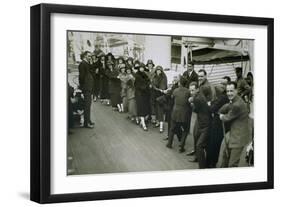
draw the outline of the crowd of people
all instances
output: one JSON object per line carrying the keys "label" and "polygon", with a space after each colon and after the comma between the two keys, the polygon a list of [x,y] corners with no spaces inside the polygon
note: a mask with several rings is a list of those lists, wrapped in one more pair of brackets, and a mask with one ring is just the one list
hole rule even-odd
{"label": "crowd of people", "polygon": [[[198,162],[200,168],[211,168],[218,167],[217,164],[222,142],[224,138],[225,145],[223,152],[221,167],[237,167],[239,163],[241,154],[245,146],[251,142],[249,123],[249,107],[252,97],[252,83],[243,78],[243,72],[241,67],[234,68],[238,79],[232,82],[229,76],[222,77],[220,84],[214,86],[208,81],[206,71],[202,68],[196,73],[192,61],[187,65],[187,69],[183,74],[178,77],[174,77],[172,84],[168,86],[167,77],[161,65],[155,66],[153,60],[148,60],[146,64],[134,59],[130,57],[125,59],[122,57],[115,58],[111,53],[105,54],[101,51],[94,51],[93,53],[86,51],[81,54],[81,62],[78,67],[79,73],[79,88],[73,89],[69,84],[69,106],[68,108],[69,112],[68,121],[69,127],[73,127],[73,113],[79,115],[84,118],[80,120],[82,127],[90,128],[94,128],[94,124],[91,119],[91,106],[92,102],[100,101],[102,104],[112,106],[113,110],[122,113],[128,113],[128,119],[140,126],[144,131],[148,131],[148,124],[152,124],[155,128],[159,128],[160,133],[164,133],[164,122],[167,122],[167,142],[166,147],[173,148],[173,141],[175,134],[180,142],[179,153],[185,152],[186,139],[189,133],[193,130],[194,145],[194,150],[186,154],[189,155],[194,155],[190,162]],[[191,117],[196,113],[196,121],[192,130],[191,127]]]}

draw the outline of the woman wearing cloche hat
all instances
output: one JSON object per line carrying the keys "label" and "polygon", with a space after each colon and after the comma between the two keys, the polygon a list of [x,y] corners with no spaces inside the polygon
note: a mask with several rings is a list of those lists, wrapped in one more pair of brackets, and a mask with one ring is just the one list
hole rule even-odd
{"label": "woman wearing cloche hat", "polygon": [[163,70],[162,66],[158,65],[155,69],[155,73],[152,80],[152,101],[155,109],[156,121],[155,127],[159,127],[160,129],[160,133],[164,132],[163,131],[164,115],[164,110],[162,106],[157,102],[157,98],[163,95],[164,90],[168,89],[167,88],[167,79],[166,75]]}
{"label": "woman wearing cloche hat", "polygon": [[129,77],[126,72],[126,66],[123,62],[123,64],[119,64],[118,66],[120,71],[118,72],[120,72],[118,76],[118,77],[121,81],[121,100],[122,98],[121,111],[123,112],[128,110],[128,103],[126,91],[127,91],[127,82],[129,79]]}
{"label": "woman wearing cloche hat", "polygon": [[142,63],[136,62],[135,65],[135,69],[136,67],[137,71],[135,75],[135,92],[137,107],[137,114],[139,118],[140,116],[140,123],[143,130],[147,131],[147,128],[145,122],[145,118],[148,114],[149,116],[150,108],[150,80],[146,73],[145,72],[145,65]]}
{"label": "woman wearing cloche hat", "polygon": [[114,63],[112,61],[108,61],[107,64],[108,70],[106,71],[106,75],[109,79],[109,92],[110,96],[111,104],[114,109],[116,109],[117,106],[119,112],[122,112],[122,105],[121,107],[122,102],[120,92],[121,94],[121,82],[119,78],[118,77],[119,73],[118,69],[113,67],[114,65]]}

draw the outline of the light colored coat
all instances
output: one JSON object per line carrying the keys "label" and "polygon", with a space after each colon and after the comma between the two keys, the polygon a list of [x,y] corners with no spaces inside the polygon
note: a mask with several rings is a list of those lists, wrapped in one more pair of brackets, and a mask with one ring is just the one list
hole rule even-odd
{"label": "light colored coat", "polygon": [[229,138],[228,143],[228,147],[231,148],[240,148],[245,146],[249,143],[250,139],[249,128],[249,122],[248,111],[247,106],[241,97],[237,96],[233,99],[232,103],[228,103],[223,106],[222,107],[219,111],[220,114],[225,114],[221,118],[222,121],[230,124]]}

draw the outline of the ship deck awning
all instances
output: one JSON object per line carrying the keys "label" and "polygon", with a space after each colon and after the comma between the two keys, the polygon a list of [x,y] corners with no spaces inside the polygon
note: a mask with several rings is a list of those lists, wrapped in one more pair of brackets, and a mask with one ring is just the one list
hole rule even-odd
{"label": "ship deck awning", "polygon": [[202,49],[194,50],[192,52],[192,62],[195,64],[218,64],[229,63],[247,61],[249,60],[249,55],[246,53],[241,51],[235,50],[230,50],[215,48],[211,48],[207,47]]}

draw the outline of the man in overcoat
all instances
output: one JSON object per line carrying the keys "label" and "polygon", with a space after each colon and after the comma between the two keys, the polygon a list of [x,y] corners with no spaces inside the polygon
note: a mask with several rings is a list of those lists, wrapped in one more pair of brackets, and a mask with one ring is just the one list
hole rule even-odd
{"label": "man in overcoat", "polygon": [[94,81],[91,71],[92,67],[90,63],[91,59],[91,53],[88,51],[86,51],[81,54],[81,58],[82,62],[80,63],[78,67],[79,71],[79,82],[80,88],[81,88],[84,95],[85,104],[84,105],[84,127],[87,128],[92,128],[94,127],[90,117],[92,98],[91,100],[91,95],[93,91]]}
{"label": "man in overcoat", "polygon": [[[186,83],[186,79],[182,77],[181,76],[179,83],[179,87],[174,90],[172,95],[174,99],[174,104],[171,116],[171,123],[167,146],[168,148],[172,148],[173,140],[176,129],[181,128],[183,129],[182,138],[181,140],[186,138],[188,134],[188,130],[187,121],[188,117],[187,117],[190,112],[191,108],[189,103],[188,102],[188,98],[190,97],[190,93],[188,89],[185,87]],[[180,150],[181,151],[183,151],[184,145],[183,146],[181,141]]]}
{"label": "man in overcoat", "polygon": [[235,82],[231,82],[226,85],[226,90],[229,101],[229,103],[224,105],[219,111],[220,119],[225,123],[229,123],[230,129],[228,133],[226,134],[224,142],[225,142],[225,147],[223,151],[222,163],[221,167],[237,167],[239,163],[242,151],[246,145],[250,142],[249,127],[249,121],[247,105],[238,94],[237,85]]}

